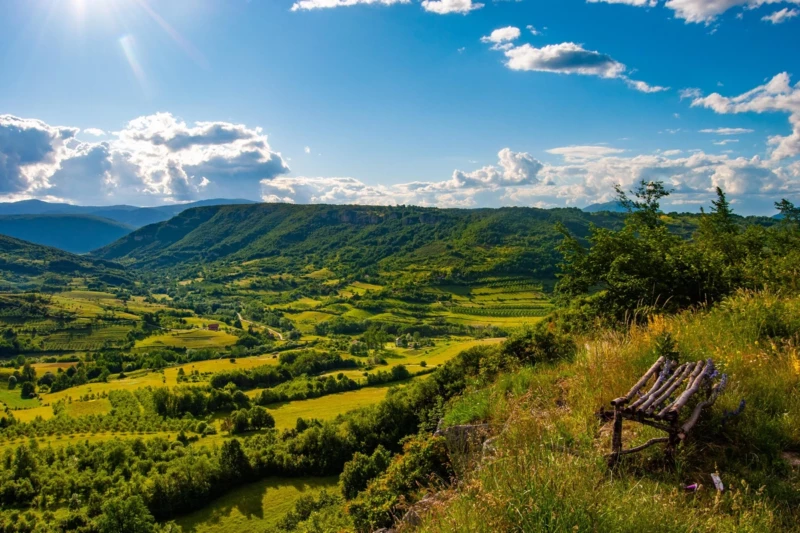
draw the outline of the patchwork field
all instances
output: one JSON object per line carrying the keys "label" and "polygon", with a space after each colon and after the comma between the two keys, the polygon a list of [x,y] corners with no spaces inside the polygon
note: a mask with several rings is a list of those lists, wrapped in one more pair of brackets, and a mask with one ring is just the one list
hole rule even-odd
{"label": "patchwork field", "polygon": [[177,331],[148,337],[136,343],[136,348],[157,347],[205,348],[225,347],[233,344],[237,341],[237,337],[223,331],[213,331],[198,329],[193,330]]}
{"label": "patchwork field", "polygon": [[[549,309],[549,303],[536,285],[529,284],[426,287],[423,291],[359,281],[341,281],[324,268],[294,275],[253,273],[248,269],[273,268],[270,258],[214,275],[213,271],[190,277],[187,283],[175,281],[149,296],[86,290],[78,283],[74,289],[21,304],[34,310],[29,318],[9,313],[0,317],[0,327],[13,331],[26,346],[37,380],[49,372],[61,380],[56,392],[47,392],[53,381],[37,386],[38,398],[22,400],[19,389],[0,388],[0,402],[29,433],[9,430],[0,440],[0,451],[13,449],[34,439],[40,446],[62,447],[70,444],[164,438],[170,446],[214,450],[233,439],[246,439],[265,430],[249,427],[234,431],[231,425],[237,413],[251,411],[262,390],[240,385],[252,402],[242,401],[234,381],[210,390],[211,377],[216,373],[280,364],[280,354],[295,351],[301,355],[322,358],[331,353],[360,362],[356,369],[338,361],[331,371],[287,373],[291,357],[283,368],[279,394],[320,396],[315,398],[265,405],[278,430],[295,429],[298,418],[328,421],[353,410],[379,403],[395,388],[428,378],[429,373],[467,348],[500,343],[502,338],[483,338],[486,326],[499,326],[498,337],[516,327],[538,321]],[[262,532],[274,526],[303,494],[314,494],[323,488],[336,489],[337,478],[271,479],[237,489],[200,510],[177,520],[185,532],[208,533]],[[202,387],[191,394],[230,398],[193,416],[188,410],[164,416],[164,402],[156,410],[156,399],[165,397],[142,389],[181,386]],[[382,376],[372,382],[383,381],[392,369],[403,364],[412,378],[369,386],[365,373]],[[0,385],[5,385],[11,373],[21,371],[22,362],[14,360],[0,368]],[[7,293],[9,310],[26,298]],[[84,380],[63,385],[63,379],[81,372]],[[251,379],[235,373],[219,379]],[[338,383],[340,374],[357,383]],[[220,331],[208,331],[209,324],[220,324]],[[108,364],[100,379],[99,364]],[[189,362],[196,355],[207,360]],[[314,288],[306,292],[304,283]]]}
{"label": "patchwork field", "polygon": [[241,487],[227,494],[201,510],[175,520],[185,533],[204,533],[261,532],[275,526],[282,517],[293,508],[295,501],[302,495],[313,495],[324,489],[332,491],[336,490],[337,478],[321,478],[306,477],[294,479],[286,479],[272,478]]}
{"label": "patchwork field", "polygon": [[310,419],[329,420],[349,411],[375,404],[385,398],[392,386],[403,386],[396,384],[388,384],[335,394],[307,400],[289,402],[270,407],[269,410],[275,419],[277,428],[286,429],[295,427],[298,418]]}

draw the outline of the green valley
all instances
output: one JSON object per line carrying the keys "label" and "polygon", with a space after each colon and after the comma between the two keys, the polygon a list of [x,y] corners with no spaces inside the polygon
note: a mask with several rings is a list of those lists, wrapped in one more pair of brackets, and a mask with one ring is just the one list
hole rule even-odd
{"label": "green valley", "polygon": [[[723,192],[709,215],[660,214],[656,201],[622,213],[527,209],[476,210],[265,204],[199,207],[138,230],[90,254],[77,255],[6,237],[0,239],[4,289],[0,296],[0,453],[0,526],[6,531],[110,531],[108,523],[138,524],[138,531],[363,531],[408,524],[407,511],[419,513],[423,530],[453,531],[461,516],[477,531],[514,529],[506,513],[521,514],[532,530],[547,529],[545,517],[520,495],[531,478],[552,489],[537,491],[539,501],[552,506],[556,498],[575,498],[566,524],[631,531],[642,522],[621,525],[604,517],[613,497],[640,503],[627,487],[641,482],[673,512],[678,474],[653,454],[632,460],[610,478],[600,465],[608,428],[591,414],[665,346],[689,357],[717,357],[749,404],[745,417],[755,428],[774,427],[775,448],[753,452],[770,463],[744,467],[730,443],[744,447],[745,422],[720,430],[718,412],[707,426],[711,440],[681,448],[683,476],[696,476],[714,460],[750,484],[763,483],[773,499],[760,503],[738,490],[722,495],[726,508],[704,517],[699,509],[710,504],[702,497],[690,504],[695,511],[667,530],[718,530],[712,520],[785,527],[792,522],[796,474],[778,463],[800,443],[792,417],[773,427],[778,412],[797,414],[796,401],[775,399],[776,389],[762,378],[764,361],[782,368],[782,389],[797,387],[797,287],[792,268],[799,234],[794,206],[785,205],[786,221],[737,217],[727,210]],[[477,469],[486,450],[452,447],[447,428],[485,427],[503,447]],[[734,321],[741,326],[724,354],[714,347],[721,327]],[[604,500],[593,507],[579,492],[589,483],[599,484]],[[553,473],[526,477],[529,466],[551,468]],[[441,502],[433,508],[420,507],[427,494]],[[723,405],[733,411],[734,394]],[[579,482],[578,470],[592,476]],[[751,437],[766,447],[764,435]],[[476,509],[473,498],[487,498]]]}

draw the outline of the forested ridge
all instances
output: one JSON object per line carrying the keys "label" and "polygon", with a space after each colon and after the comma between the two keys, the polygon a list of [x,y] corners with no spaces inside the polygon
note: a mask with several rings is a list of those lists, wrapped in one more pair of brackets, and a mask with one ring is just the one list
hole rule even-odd
{"label": "forested ridge", "polygon": [[[556,247],[561,238],[556,226],[561,224],[579,238],[587,237],[592,225],[616,230],[622,226],[624,215],[619,213],[586,213],[577,209],[504,208],[496,209],[447,209],[407,207],[259,204],[246,206],[215,206],[188,210],[166,222],[142,228],[112,244],[94,252],[94,256],[144,269],[169,267],[186,270],[197,264],[228,265],[257,260],[265,271],[300,270],[310,264],[318,268],[328,268],[339,274],[379,275],[391,271],[427,271],[469,279],[483,276],[520,274],[536,278],[554,278],[559,257]],[[699,219],[699,215],[676,215],[669,220],[670,230],[684,238],[692,234]],[[773,224],[768,218],[740,219],[740,223]]]}

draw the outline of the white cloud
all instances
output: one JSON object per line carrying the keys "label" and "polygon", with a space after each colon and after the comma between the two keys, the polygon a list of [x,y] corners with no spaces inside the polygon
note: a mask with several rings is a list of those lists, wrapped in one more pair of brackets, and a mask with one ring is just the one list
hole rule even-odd
{"label": "white cloud", "polygon": [[681,100],[688,98],[696,98],[702,96],[702,91],[698,88],[687,88],[679,90],[679,95]]}
{"label": "white cloud", "polygon": [[[709,24],[722,14],[733,8],[755,9],[765,5],[792,4],[793,5],[800,4],[800,0],[666,0],[663,6],[674,11],[676,17],[690,23],[702,23]],[[654,7],[658,4],[658,0],[586,0],[591,3],[624,4],[639,7]],[[742,18],[740,12],[736,18]]]}
{"label": "white cloud", "polygon": [[507,60],[505,64],[510,70],[548,72],[562,74],[576,74],[624,80],[628,86],[641,92],[650,93],[665,91],[670,88],[650,85],[645,82],[631,79],[626,73],[627,69],[625,65],[606,54],[591,50],[587,50],[578,44],[569,42],[544,46],[539,48],[526,43],[518,46],[513,46],[506,42],[502,44],[496,44],[491,48],[503,50]]}
{"label": "white cloud", "polygon": [[86,134],[98,137],[100,136],[104,136],[105,132],[101,129],[95,128],[87,128],[81,131]]}
{"label": "white cloud", "polygon": [[698,131],[701,133],[705,133],[721,135],[737,135],[751,133],[755,130],[743,128],[717,128],[715,129],[703,129]]}
{"label": "white cloud", "polygon": [[587,50],[575,43],[563,43],[537,48],[529,44],[524,44],[506,51],[505,55],[508,59],[506,65],[513,70],[551,72],[556,73],[590,75],[608,78],[617,78],[623,75],[626,69],[625,65],[604,54],[594,51]]}
{"label": "white cloud", "polygon": [[532,25],[527,25],[526,28],[531,34],[535,36],[539,36],[542,35],[542,32],[538,30]]}
{"label": "white cloud", "polygon": [[440,14],[467,14],[472,11],[484,7],[484,4],[475,2],[472,0],[423,0],[422,5],[423,9],[429,12]]}
{"label": "white cloud", "polygon": [[320,9],[340,7],[347,7],[362,4],[370,5],[373,4],[383,5],[404,4],[409,4],[411,0],[298,0],[291,7],[291,11]]}
{"label": "white cloud", "polygon": [[717,141],[713,142],[712,144],[719,146],[724,146],[728,144],[734,143],[738,143],[740,141],[737,139],[723,139],[725,140]]}
{"label": "white cloud", "polygon": [[562,156],[568,162],[577,162],[601,158],[611,155],[622,154],[625,150],[605,146],[595,145],[572,145],[565,147],[560,147],[547,150],[548,153]]}
{"label": "white cloud", "polygon": [[308,146],[307,145],[304,149],[304,151],[306,154],[310,154],[311,152],[311,148]]}
{"label": "white cloud", "polygon": [[501,28],[492,31],[490,35],[481,38],[481,42],[499,44],[513,41],[519,38],[521,34],[520,29],[512,26]]}
{"label": "white cloud", "polygon": [[203,191],[224,196],[258,195],[260,180],[287,173],[289,169],[279,154],[272,151],[261,129],[223,122],[198,122],[190,126],[165,112],[133,119],[121,130],[112,134],[112,140],[100,142],[82,142],[76,139],[77,128],[52,127],[41,121],[0,114],[0,196],[50,197],[85,203],[129,202],[151,204],[169,200],[189,200]]}
{"label": "white cloud", "polygon": [[768,82],[736,97],[724,97],[718,93],[714,93],[708,96],[695,98],[692,103],[692,107],[703,107],[711,109],[720,114],[734,114],[752,112],[758,113],[773,112],[783,112],[789,114],[789,121],[792,131],[788,136],[781,136],[777,135],[769,138],[768,143],[774,147],[771,156],[776,160],[800,155],[800,83],[793,86],[790,83],[790,76],[785,72],[775,76]]}
{"label": "white cloud", "polygon": [[478,204],[477,197],[484,195],[498,196],[511,189],[539,183],[539,174],[544,165],[529,154],[522,152],[514,152],[506,148],[498,152],[498,163],[467,172],[456,169],[449,180],[435,182],[413,182],[390,186],[368,185],[354,178],[346,177],[280,177],[262,180],[262,200],[267,201],[284,201],[302,203],[338,203],[386,205],[403,204],[449,207],[468,207]]}
{"label": "white cloud", "polygon": [[47,188],[48,184],[47,180],[60,165],[62,160],[66,159],[74,149],[70,149],[68,145],[75,137],[79,130],[75,128],[59,127],[51,126],[39,120],[18,118],[10,115],[0,115],[0,194],[22,193]]}
{"label": "white cloud", "polygon": [[631,87],[641,92],[648,93],[654,93],[667,91],[671,88],[660,86],[652,86],[643,81],[639,81],[628,79],[626,79],[626,83]]}
{"label": "white cloud", "polygon": [[615,183],[629,189],[641,180],[663,180],[674,192],[666,206],[683,210],[690,206],[706,205],[713,197],[715,186],[722,186],[745,213],[769,213],[776,198],[800,194],[800,163],[784,166],[757,158],[731,158],[728,154],[710,155],[698,150],[682,158],[679,150],[670,150],[654,155],[622,156],[622,150],[600,146],[571,146],[548,150],[553,154],[563,156],[563,163],[548,165],[540,163],[529,154],[503,149],[498,155],[498,163],[471,171],[456,170],[449,180],[434,182],[413,182],[394,185],[369,185],[357,179],[348,177],[280,177],[262,181],[262,198],[266,201],[392,205],[397,204],[450,207],[518,205],[547,207],[562,206],[579,206],[613,199]]}
{"label": "white cloud", "polygon": [[748,9],[754,9],[763,5],[784,4],[800,4],[800,0],[668,0],[665,4],[666,7],[673,10],[678,18],[685,20],[688,23],[709,23],[716,19],[718,16],[735,7],[742,7]]}
{"label": "white cloud", "polygon": [[657,0],[587,0],[588,3],[600,3],[617,4],[621,4],[630,5],[638,7],[655,7],[657,4]]}
{"label": "white cloud", "polygon": [[773,24],[781,24],[792,18],[797,17],[800,13],[797,9],[784,8],[771,14],[767,16],[762,17],[761,21],[767,21]]}

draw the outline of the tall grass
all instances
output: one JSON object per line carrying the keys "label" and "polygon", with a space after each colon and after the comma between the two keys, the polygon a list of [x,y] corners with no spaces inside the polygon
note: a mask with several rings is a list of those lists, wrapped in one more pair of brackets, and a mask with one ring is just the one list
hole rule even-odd
{"label": "tall grass", "polygon": [[[522,369],[500,377],[491,387],[469,392],[452,404],[444,420],[449,424],[487,420],[499,435],[495,455],[470,462],[446,501],[435,507],[422,526],[422,531],[504,531],[723,532],[800,531],[800,474],[783,459],[782,453],[800,450],[800,361],[797,348],[800,335],[800,299],[767,294],[740,293],[712,309],[653,319],[646,327],[635,326],[624,332],[606,332],[581,340],[583,348],[573,361]],[[675,463],[668,463],[658,446],[626,458],[616,469],[609,469],[603,457],[610,449],[610,427],[596,416],[597,410],[624,392],[654,362],[656,341],[668,332],[674,337],[682,361],[712,358],[730,377],[729,388],[680,448]],[[638,444],[657,434],[653,429],[626,422],[624,438],[627,446]],[[744,413],[723,423],[723,412],[735,410],[742,398],[748,403]],[[720,473],[727,490],[719,494],[711,484],[710,473]],[[697,492],[685,492],[685,484],[700,483]]]}

